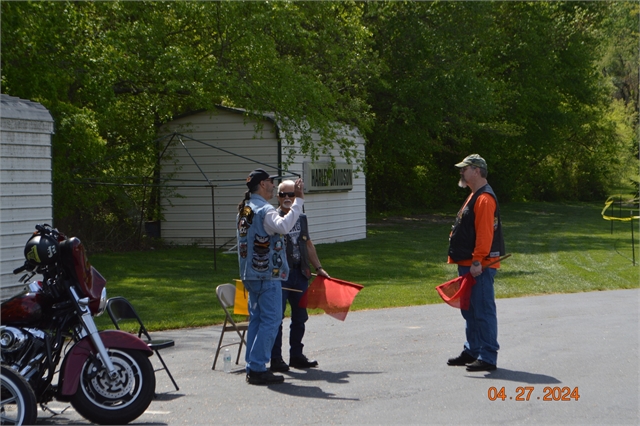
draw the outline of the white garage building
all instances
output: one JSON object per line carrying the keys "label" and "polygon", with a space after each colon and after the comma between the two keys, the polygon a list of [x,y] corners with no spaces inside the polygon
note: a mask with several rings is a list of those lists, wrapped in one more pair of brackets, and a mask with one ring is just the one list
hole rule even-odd
{"label": "white garage building", "polygon": [[0,257],[0,284],[1,296],[3,300],[19,292],[25,285],[18,282],[19,276],[11,272],[24,263],[24,246],[29,237],[35,230],[35,225],[45,223],[53,225],[52,192],[52,165],[51,138],[54,131],[54,122],[48,110],[38,103],[2,94],[0,98]]}
{"label": "white garage building", "polygon": [[[162,199],[164,219],[161,223],[161,235],[164,240],[176,244],[195,244],[210,246],[232,248],[235,244],[235,221],[238,203],[242,200],[246,189],[245,181],[250,171],[261,167],[271,174],[276,175],[291,147],[298,153],[298,147],[285,146],[277,123],[267,114],[260,123],[246,118],[243,110],[219,107],[216,111],[202,111],[179,118],[169,123],[166,128],[172,139],[162,159],[162,177],[174,186],[171,193],[165,190]],[[310,234],[314,243],[332,243],[366,238],[366,201],[364,172],[358,172],[338,155],[338,149],[331,150],[336,159],[336,168],[330,180],[326,179],[330,156],[322,155],[316,162],[297,154],[283,174],[293,179],[299,174],[305,178],[305,212],[309,218]],[[364,156],[365,142],[357,130],[345,128],[343,134],[355,143],[359,154]],[[270,201],[277,206],[277,196]],[[261,130],[256,134],[256,123]]]}

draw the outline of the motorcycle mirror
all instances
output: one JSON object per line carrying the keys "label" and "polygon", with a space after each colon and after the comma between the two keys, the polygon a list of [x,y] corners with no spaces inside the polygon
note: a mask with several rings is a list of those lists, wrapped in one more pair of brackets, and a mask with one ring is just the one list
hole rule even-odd
{"label": "motorcycle mirror", "polygon": [[35,275],[35,272],[32,271],[32,272],[26,274],[21,277],[19,281],[21,283],[25,282]]}

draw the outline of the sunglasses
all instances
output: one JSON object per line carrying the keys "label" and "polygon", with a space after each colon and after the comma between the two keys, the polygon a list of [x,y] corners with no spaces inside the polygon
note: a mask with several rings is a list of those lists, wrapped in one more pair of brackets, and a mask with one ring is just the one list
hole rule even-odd
{"label": "sunglasses", "polygon": [[294,198],[295,196],[295,192],[279,192],[279,197],[284,198],[286,196],[288,196],[290,198]]}

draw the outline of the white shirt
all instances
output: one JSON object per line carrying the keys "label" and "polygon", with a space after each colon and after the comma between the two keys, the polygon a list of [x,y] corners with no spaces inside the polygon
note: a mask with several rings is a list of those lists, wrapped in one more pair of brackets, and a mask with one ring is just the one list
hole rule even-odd
{"label": "white shirt", "polygon": [[266,212],[263,224],[264,228],[269,235],[282,234],[287,234],[295,224],[302,211],[302,207],[305,199],[296,197],[289,212],[284,217],[279,215],[275,208],[270,209]]}

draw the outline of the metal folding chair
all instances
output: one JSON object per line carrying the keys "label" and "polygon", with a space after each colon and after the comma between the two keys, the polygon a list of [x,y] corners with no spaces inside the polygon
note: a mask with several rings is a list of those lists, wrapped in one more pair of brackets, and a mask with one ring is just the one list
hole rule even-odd
{"label": "metal folding chair", "polygon": [[[212,370],[214,370],[220,352],[222,348],[235,345],[239,345],[236,361],[236,365],[238,365],[243,345],[246,345],[245,336],[249,323],[248,321],[240,322],[236,322],[228,309],[233,308],[235,301],[235,297],[236,287],[231,284],[222,284],[216,287],[216,296],[225,313],[225,318],[213,363]],[[229,331],[235,331],[240,338],[240,341],[222,345],[224,334]]]}
{"label": "metal folding chair", "polygon": [[138,325],[138,337],[142,338],[143,334],[149,348],[155,352],[163,367],[155,370],[156,371],[165,370],[172,382],[176,390],[180,390],[178,386],[160,354],[159,350],[170,347],[175,346],[175,342],[170,339],[152,339],[142,321],[131,304],[126,298],[118,296],[107,300],[106,310],[117,330],[120,330],[119,322],[126,321],[137,321]]}

